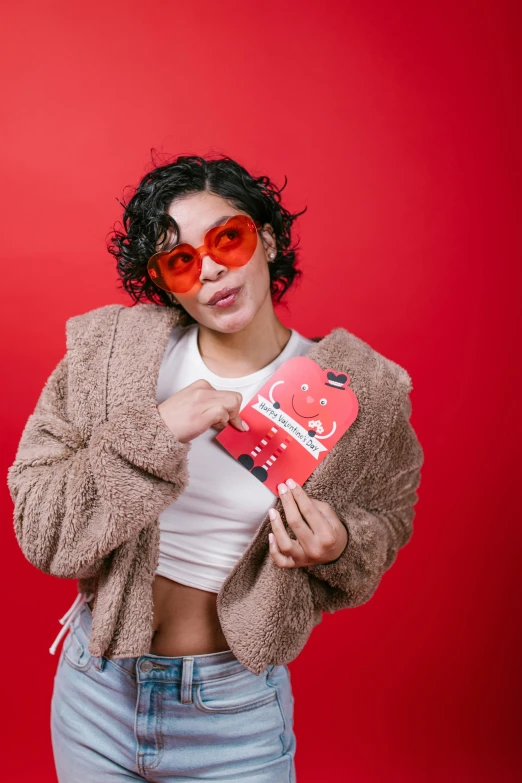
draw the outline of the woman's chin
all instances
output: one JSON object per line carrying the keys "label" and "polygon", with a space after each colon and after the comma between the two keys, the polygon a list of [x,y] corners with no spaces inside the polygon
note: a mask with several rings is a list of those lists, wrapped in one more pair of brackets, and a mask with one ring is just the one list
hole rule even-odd
{"label": "woman's chin", "polygon": [[254,315],[248,308],[243,306],[238,308],[232,307],[222,309],[211,307],[206,310],[204,319],[199,322],[210,328],[226,333],[231,333],[240,331],[248,326],[253,319]]}

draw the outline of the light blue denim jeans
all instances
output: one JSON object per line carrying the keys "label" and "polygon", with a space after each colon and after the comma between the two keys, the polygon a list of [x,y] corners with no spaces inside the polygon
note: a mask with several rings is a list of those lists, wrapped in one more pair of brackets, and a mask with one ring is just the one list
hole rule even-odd
{"label": "light blue denim jeans", "polygon": [[51,734],[55,765],[59,783],[99,783],[138,780],[182,783],[193,780],[246,783],[295,783],[295,758],[296,740],[293,728],[294,703],[289,671],[286,665],[270,665],[257,676],[240,663],[231,650],[210,654],[168,657],[151,654],[115,660],[94,657],[87,651],[92,619],[91,608],[85,602],[64,640],[55,676],[51,707]]}

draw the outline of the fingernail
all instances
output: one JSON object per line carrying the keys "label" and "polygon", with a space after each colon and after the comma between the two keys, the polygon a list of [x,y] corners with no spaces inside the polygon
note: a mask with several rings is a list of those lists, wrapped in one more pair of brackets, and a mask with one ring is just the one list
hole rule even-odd
{"label": "fingernail", "polygon": [[282,483],[277,486],[277,488],[280,495],[281,495],[287,492],[287,488],[285,484],[283,483]]}
{"label": "fingernail", "polygon": [[268,512],[270,519],[273,520],[276,518],[276,512],[274,508],[270,508]]}
{"label": "fingernail", "polygon": [[249,430],[250,428],[247,422],[243,420],[242,421],[242,428],[245,430]]}
{"label": "fingernail", "polygon": [[297,485],[295,481],[291,478],[290,478],[286,480],[286,485],[290,488],[292,489],[296,487]]}
{"label": "fingernail", "polygon": [[274,535],[273,533],[269,533],[269,536],[268,534],[270,544],[273,544],[274,539]]}

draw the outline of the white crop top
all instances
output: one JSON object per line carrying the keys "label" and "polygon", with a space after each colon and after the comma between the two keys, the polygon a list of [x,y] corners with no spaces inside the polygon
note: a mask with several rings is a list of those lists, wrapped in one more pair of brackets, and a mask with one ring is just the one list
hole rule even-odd
{"label": "white crop top", "polygon": [[[211,426],[207,431],[192,440],[188,455],[189,484],[181,495],[159,515],[160,533],[160,553],[156,573],[181,583],[217,593],[226,577],[243,554],[269,509],[276,501],[276,496],[232,457],[220,443],[214,440],[219,431]],[[157,404],[161,403],[175,393],[198,379],[206,379],[215,389],[239,391],[243,396],[241,410],[275,370],[285,361],[293,356],[305,355],[314,342],[292,329],[290,337],[284,349],[274,361],[257,371],[242,377],[224,378],[215,374],[206,366],[199,352],[198,341],[199,324],[195,323],[187,327],[174,326],[161,363],[157,386]]]}

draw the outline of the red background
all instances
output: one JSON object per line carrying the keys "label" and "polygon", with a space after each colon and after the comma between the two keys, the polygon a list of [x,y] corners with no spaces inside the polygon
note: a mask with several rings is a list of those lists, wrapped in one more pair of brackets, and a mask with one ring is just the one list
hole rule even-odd
{"label": "red background", "polygon": [[[304,277],[278,312],[281,320],[311,337],[342,325],[409,370],[414,383],[412,421],[426,452],[413,537],[366,606],[325,617],[291,668],[296,704],[298,783],[332,780],[355,783],[519,780],[520,628],[520,514],[516,491],[520,449],[518,422],[520,266],[520,5],[504,1],[284,2],[93,2],[89,4],[19,2],[3,14],[0,57],[4,80],[1,104],[3,307],[2,472],[12,463],[21,431],[50,372],[65,350],[65,318],[104,304],[129,301],[117,287],[114,260],[106,251],[105,238],[122,211],[116,199],[150,168],[150,148],[169,153],[228,153],[256,174],[268,174],[280,186],[288,175],[284,204],[294,211],[309,206],[297,224]],[[47,652],[77,586],[40,573],[25,560],[13,536],[11,502],[5,482],[2,486],[2,735],[4,751],[0,776],[5,781],[55,781],[47,720],[57,658]]]}

